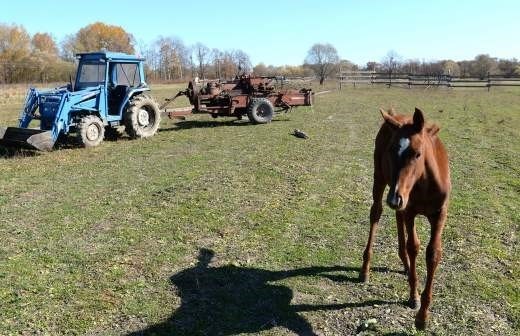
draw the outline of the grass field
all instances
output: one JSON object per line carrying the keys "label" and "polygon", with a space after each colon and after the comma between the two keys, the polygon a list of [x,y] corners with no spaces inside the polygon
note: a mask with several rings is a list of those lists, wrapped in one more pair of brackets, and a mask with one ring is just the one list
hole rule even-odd
{"label": "grass field", "polygon": [[[125,138],[90,149],[62,149],[34,156],[26,152],[0,160],[0,334],[59,334],[118,335],[126,334],[217,335],[255,334],[264,335],[349,335],[361,331],[362,322],[375,317],[377,323],[360,334],[416,335],[413,325],[414,311],[404,305],[409,290],[398,259],[394,214],[386,207],[375,246],[371,283],[363,284],[356,281],[368,232],[368,216],[371,198],[373,140],[382,120],[377,108],[393,106],[398,111],[411,113],[416,105],[425,111],[427,118],[441,124],[440,134],[450,153],[453,189],[447,225],[443,238],[445,253],[436,277],[431,320],[425,335],[517,335],[520,331],[519,246],[520,198],[520,91],[503,89],[483,90],[389,89],[381,88],[348,88],[318,96],[314,108],[300,108],[289,114],[279,116],[270,124],[257,126],[201,115],[177,122],[163,121],[161,132],[150,140],[132,141]],[[23,95],[12,94],[0,102],[0,124],[15,124]],[[416,221],[422,245],[418,263],[419,279],[425,279],[424,249],[429,235],[427,220]],[[177,86],[156,86],[153,93],[160,99],[176,92]],[[299,139],[289,135],[296,127],[305,131],[311,139]]]}

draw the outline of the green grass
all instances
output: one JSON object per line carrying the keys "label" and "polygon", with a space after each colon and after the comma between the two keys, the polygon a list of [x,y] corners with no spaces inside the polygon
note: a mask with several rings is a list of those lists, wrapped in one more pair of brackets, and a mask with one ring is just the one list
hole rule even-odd
{"label": "green grass", "polygon": [[[141,330],[156,331],[175,330],[174,335],[207,335],[251,333],[265,335],[293,335],[294,331],[333,335],[352,334],[368,318],[377,318],[376,334],[413,335],[413,311],[402,304],[409,293],[405,276],[394,271],[400,270],[393,213],[386,207],[376,241],[371,282],[363,285],[355,281],[368,231],[368,215],[371,197],[373,139],[382,121],[377,108],[393,106],[400,112],[411,112],[416,105],[441,126],[441,136],[450,154],[453,190],[448,221],[444,236],[444,256],[436,277],[429,335],[516,335],[520,331],[518,226],[520,222],[520,91],[503,89],[477,90],[350,88],[318,96],[314,108],[299,108],[269,124],[254,126],[224,118],[215,120],[203,114],[184,121],[163,121],[161,133],[148,140],[107,142],[94,149],[62,149],[33,156],[28,154],[0,159],[0,329],[2,334],[123,334]],[[0,124],[15,125],[24,94],[0,102]],[[422,281],[425,275],[424,252],[429,232],[426,220],[417,220],[422,245],[418,270]],[[200,248],[210,249],[216,253],[208,270],[195,267]],[[176,93],[180,86],[154,86],[154,95],[160,99]],[[296,127],[305,131],[311,139],[303,140],[289,135]]]}

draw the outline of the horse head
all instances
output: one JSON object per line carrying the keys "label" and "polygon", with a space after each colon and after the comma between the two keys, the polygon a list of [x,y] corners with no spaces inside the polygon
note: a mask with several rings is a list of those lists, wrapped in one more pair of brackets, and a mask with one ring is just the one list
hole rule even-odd
{"label": "horse head", "polygon": [[384,160],[386,161],[390,179],[390,189],[387,198],[387,203],[392,209],[399,210],[404,210],[408,203],[410,193],[417,181],[423,177],[425,172],[425,160],[431,149],[431,138],[439,131],[439,127],[435,125],[425,126],[425,121],[423,113],[420,109],[416,108],[413,118],[398,115],[394,115],[392,110],[387,112],[382,109],[380,110],[385,122],[392,133],[391,139],[386,148]]}

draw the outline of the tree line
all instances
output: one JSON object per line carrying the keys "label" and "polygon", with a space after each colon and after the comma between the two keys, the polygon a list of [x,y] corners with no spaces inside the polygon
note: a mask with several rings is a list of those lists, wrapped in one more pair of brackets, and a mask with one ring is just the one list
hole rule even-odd
{"label": "tree line", "polygon": [[70,75],[74,73],[74,55],[78,53],[105,50],[141,55],[146,59],[145,68],[148,78],[154,81],[168,81],[183,80],[187,78],[231,78],[237,75],[251,72],[252,67],[249,55],[240,49],[229,50],[211,49],[200,42],[190,46],[185,44],[181,39],[174,37],[159,37],[149,45],[139,45],[132,34],[125,31],[122,27],[96,22],[80,29],[77,33],[66,36],[59,44],[49,33],[36,33],[32,37],[22,25],[0,23],[0,83],[41,82],[67,81]]}
{"label": "tree line", "polygon": [[464,78],[478,78],[483,79],[490,75],[497,75],[507,78],[520,76],[520,63],[516,58],[510,59],[501,59],[484,54],[477,55],[474,59],[470,60],[456,61],[448,59],[435,61],[422,61],[415,59],[403,60],[402,56],[393,51],[389,51],[387,55],[379,62],[369,62],[363,67],[354,67],[342,69],[347,71],[352,70],[363,70],[379,72],[427,75],[433,76],[448,75]]}
{"label": "tree line", "polygon": [[133,35],[125,31],[122,27],[96,22],[82,28],[74,34],[68,35],[58,44],[50,33],[40,32],[31,36],[22,25],[0,23],[0,83],[41,82],[52,82],[67,81],[74,72],[74,55],[78,53],[102,50],[139,54],[146,59],[145,67],[148,79],[152,81],[180,81],[197,77],[201,79],[210,78],[229,79],[241,74],[253,73],[260,76],[272,76],[301,77],[316,76],[322,84],[326,78],[334,77],[338,71],[348,71],[365,70],[379,72],[408,73],[431,75],[446,75],[483,78],[489,74],[510,77],[520,75],[520,62],[516,59],[497,59],[486,54],[478,55],[472,60],[457,61],[451,60],[430,61],[406,60],[394,51],[390,51],[380,62],[372,61],[361,66],[340,58],[335,47],[329,43],[315,43],[308,51],[302,65],[275,66],[259,63],[253,67],[248,54],[241,49],[225,50],[209,47],[199,42],[189,46],[177,37],[159,37],[149,45],[137,43]]}

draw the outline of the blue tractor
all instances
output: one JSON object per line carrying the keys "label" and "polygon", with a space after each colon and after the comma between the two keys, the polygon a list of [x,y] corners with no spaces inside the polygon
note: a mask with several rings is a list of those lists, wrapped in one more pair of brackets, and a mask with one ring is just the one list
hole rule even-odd
{"label": "blue tractor", "polygon": [[[75,82],[66,86],[44,91],[40,91],[34,88],[29,89],[19,121],[19,127],[0,127],[0,144],[50,151],[60,136],[74,134],[82,146],[91,147],[99,145],[105,137],[118,135],[120,126],[124,126],[126,131],[131,138],[143,138],[153,136],[159,127],[161,113],[156,101],[145,93],[151,90],[145,82],[144,67],[144,59],[131,55],[112,52],[94,52],[77,54],[79,60]],[[28,128],[32,120],[39,120],[39,128]]]}

